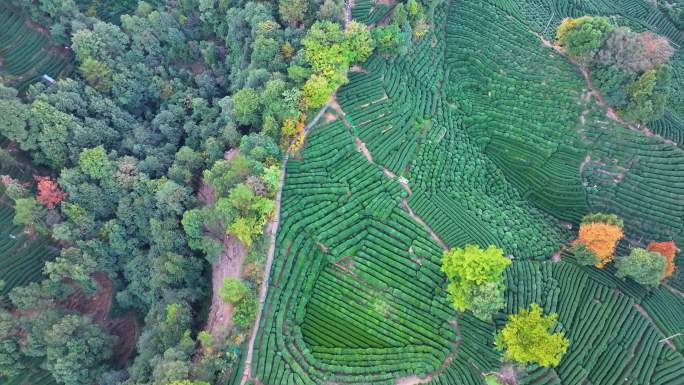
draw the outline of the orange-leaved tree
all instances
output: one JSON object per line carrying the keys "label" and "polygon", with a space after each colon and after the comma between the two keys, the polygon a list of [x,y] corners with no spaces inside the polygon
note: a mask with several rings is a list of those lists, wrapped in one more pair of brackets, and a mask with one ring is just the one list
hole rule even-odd
{"label": "orange-leaved tree", "polygon": [[658,242],[653,241],[648,245],[647,250],[653,252],[657,252],[662,255],[666,258],[666,262],[664,271],[662,276],[662,280],[669,278],[673,273],[676,267],[674,262],[677,249],[674,241]]}
{"label": "orange-leaved tree", "polygon": [[596,255],[599,261],[596,265],[597,268],[602,268],[611,261],[612,261],[617,243],[623,236],[622,225],[622,221],[614,215],[598,214],[589,214],[583,220],[580,226],[578,239],[573,242],[574,245],[583,244],[592,252]]}
{"label": "orange-leaved tree", "polygon": [[34,176],[34,179],[38,182],[37,189],[38,191],[37,196],[37,201],[44,205],[49,209],[52,209],[58,204],[65,198],[67,194],[61,190],[58,184],[49,177],[45,176]]}

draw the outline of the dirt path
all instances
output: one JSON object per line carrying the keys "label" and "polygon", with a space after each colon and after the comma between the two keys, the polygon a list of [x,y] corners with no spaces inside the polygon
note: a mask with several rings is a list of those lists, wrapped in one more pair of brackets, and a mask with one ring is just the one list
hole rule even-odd
{"label": "dirt path", "polygon": [[212,265],[212,299],[206,329],[215,339],[222,339],[226,337],[232,327],[232,317],[233,305],[225,302],[220,297],[219,293],[225,279],[230,277],[237,278],[241,277],[241,267],[247,253],[247,249],[242,242],[232,236],[226,236],[223,242],[223,249],[219,255],[219,259]]}
{"label": "dirt path", "polygon": [[[288,151],[284,156],[281,166],[279,185],[276,196],[275,203],[275,217],[268,225],[267,231],[270,236],[269,246],[266,263],[264,267],[264,275],[259,294],[259,300],[258,309],[252,329],[247,349],[247,355],[245,360],[243,374],[239,385],[245,385],[247,381],[251,379],[251,365],[253,358],[254,345],[263,312],[264,305],[269,285],[271,269],[275,252],[276,240],[277,231],[279,227],[282,190],[285,180],[286,165],[290,154]],[[318,113],[310,123],[306,125],[303,131],[305,137],[325,113],[330,105],[330,102],[320,109]]]}
{"label": "dirt path", "polygon": [[[359,137],[354,134],[343,110],[336,100],[333,100],[330,104],[331,108],[336,111],[341,118],[343,123],[353,136],[358,151],[361,152],[368,162],[380,168],[385,176],[391,179],[397,180],[406,191],[411,195],[412,191],[406,178],[398,177],[392,172],[383,166],[374,162],[372,154],[363,141]],[[408,201],[405,197],[402,201],[401,206],[411,217],[425,229],[428,233],[444,250],[448,250],[448,246],[434,231],[424,220],[414,213],[408,203]]]}
{"label": "dirt path", "polygon": [[[551,48],[571,62],[581,73],[591,96],[594,96],[598,105],[604,109],[607,118],[621,125],[634,131],[639,132],[651,137],[655,137],[664,142],[672,145],[678,147],[677,143],[671,140],[664,138],[650,130],[646,125],[637,125],[629,123],[620,118],[614,109],[606,103],[603,97],[594,87],[589,73],[587,67],[579,63],[566,55],[562,48],[554,44],[538,33],[534,33],[541,41],[544,46]],[[580,118],[583,125],[586,118],[586,113],[583,112]]]}

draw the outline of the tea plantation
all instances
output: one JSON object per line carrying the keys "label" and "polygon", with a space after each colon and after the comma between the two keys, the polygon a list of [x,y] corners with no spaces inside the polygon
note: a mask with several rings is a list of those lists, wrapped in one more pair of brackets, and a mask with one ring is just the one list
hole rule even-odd
{"label": "tea plantation", "polygon": [[65,71],[70,60],[69,55],[60,52],[49,37],[26,24],[26,19],[4,4],[0,4],[0,77],[5,79],[5,84],[21,90],[25,89],[32,83],[40,80],[44,74],[56,79]]}
{"label": "tea plantation", "polygon": [[[546,368],[529,365],[518,373],[519,384],[684,384],[684,323],[684,273],[679,268],[665,286],[650,290],[629,279],[617,278],[612,264],[601,270],[580,265],[564,247],[573,238],[582,217],[589,212],[610,212],[624,219],[625,238],[618,249],[664,239],[684,245],[684,113],[682,101],[684,58],[678,49],[673,58],[673,90],[663,117],[644,128],[620,123],[607,114],[575,63],[550,46],[556,26],[566,17],[606,14],[613,22],[639,31],[650,30],[668,38],[676,49],[682,43],[683,33],[651,2],[636,0],[603,1],[533,0],[453,0],[436,6],[429,34],[414,44],[409,54],[388,60],[377,54],[352,73],[323,120],[311,129],[302,150],[288,161],[270,285],[256,339],[251,375],[263,384],[485,384],[484,374],[502,369],[501,353],[494,348],[493,338],[509,316],[534,303],[559,316],[555,331],[563,331],[572,344],[558,366]],[[489,323],[452,309],[439,263],[444,249],[468,244],[496,245],[515,260],[505,272],[505,306]],[[372,25],[382,18],[382,7],[358,0],[351,12],[354,18]]]}

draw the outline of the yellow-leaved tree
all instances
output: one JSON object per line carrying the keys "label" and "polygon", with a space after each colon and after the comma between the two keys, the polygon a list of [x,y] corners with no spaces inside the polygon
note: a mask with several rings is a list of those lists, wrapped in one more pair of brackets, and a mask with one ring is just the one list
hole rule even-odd
{"label": "yellow-leaved tree", "polygon": [[533,303],[530,309],[523,309],[517,314],[509,315],[506,325],[497,335],[495,339],[495,345],[497,349],[504,351],[504,358],[524,364],[535,363],[541,366],[557,366],[570,345],[570,341],[565,337],[563,332],[551,333],[558,317],[556,313],[544,317],[542,309],[539,305]]}

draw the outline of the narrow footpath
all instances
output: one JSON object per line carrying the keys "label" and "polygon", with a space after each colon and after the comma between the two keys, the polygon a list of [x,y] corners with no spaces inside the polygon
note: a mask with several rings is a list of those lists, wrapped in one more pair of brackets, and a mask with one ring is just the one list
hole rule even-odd
{"label": "narrow footpath", "polygon": [[[371,153],[363,141],[357,136],[356,136],[351,128],[351,125],[346,118],[346,115],[335,99],[330,103],[330,107],[337,112],[345,126],[354,138],[354,141],[359,152],[361,152],[368,161],[370,163],[380,168],[385,176],[396,181],[408,192],[409,196],[413,194],[413,193],[406,178],[398,177],[392,172],[383,166],[374,161]],[[408,203],[408,199],[404,198],[401,204],[401,206],[412,218],[424,228],[434,241],[435,241],[445,250],[449,249],[447,245],[423,219],[413,212]]]}
{"label": "narrow footpath", "polygon": [[[239,385],[245,385],[247,380],[251,379],[251,365],[253,357],[254,345],[259,326],[268,289],[272,264],[275,252],[276,242],[276,236],[279,226],[282,191],[285,180],[286,165],[290,154],[289,149],[284,156],[281,166],[279,184],[275,201],[275,218],[268,224],[270,237],[266,263],[264,267],[264,275],[259,295],[259,303],[258,308],[247,349],[247,355],[245,360],[243,374]],[[305,127],[302,134],[305,138],[310,131],[317,123],[331,104],[329,103],[321,108],[318,113]]]}

